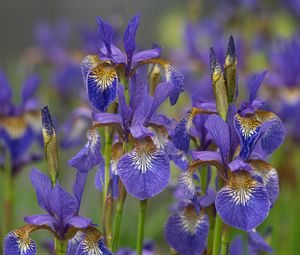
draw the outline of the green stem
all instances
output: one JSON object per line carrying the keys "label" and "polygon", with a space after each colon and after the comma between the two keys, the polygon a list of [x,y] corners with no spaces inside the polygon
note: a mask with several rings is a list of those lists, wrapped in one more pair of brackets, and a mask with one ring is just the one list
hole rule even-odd
{"label": "green stem", "polygon": [[112,251],[114,252],[116,251],[118,246],[120,233],[120,229],[123,211],[124,204],[126,197],[127,193],[125,188],[121,181],[119,183],[119,196],[118,201],[116,207],[114,228],[114,232],[112,244]]}
{"label": "green stem", "polygon": [[113,137],[113,133],[110,129],[110,127],[106,127],[105,134],[105,176],[104,181],[103,200],[103,211],[104,213],[108,189],[109,184],[110,172],[110,164],[112,148]]}
{"label": "green stem", "polygon": [[217,213],[216,215],[215,222],[214,235],[213,246],[212,255],[219,255],[220,247],[221,243],[221,239],[222,225],[222,221],[219,215]]}
{"label": "green stem", "polygon": [[55,239],[55,255],[65,255],[67,250],[67,241],[61,241],[57,239]]}
{"label": "green stem", "polygon": [[206,193],[207,186],[208,170],[206,166],[204,166],[202,167],[201,176],[201,187],[202,195],[205,195]]}
{"label": "green stem", "polygon": [[141,200],[140,203],[139,213],[138,220],[138,228],[137,245],[136,247],[137,255],[142,255],[143,244],[144,234],[145,219],[147,204],[147,200],[145,199],[146,200]]}
{"label": "green stem", "polygon": [[13,197],[14,199],[13,193],[14,187],[13,189],[14,183],[12,173],[11,164],[11,160],[10,155],[7,151],[6,156],[5,166],[4,173],[4,183],[3,181],[4,189],[4,203],[3,232],[3,238],[10,231],[12,227],[13,213]]}
{"label": "green stem", "polygon": [[221,247],[221,255],[226,255],[228,254],[228,250],[229,234],[229,226],[224,224],[223,233],[222,231]]}
{"label": "green stem", "polygon": [[113,198],[110,196],[108,196],[106,200],[105,209],[105,213],[103,218],[104,224],[104,231],[105,235],[104,236],[106,245],[110,250],[112,246],[112,229],[113,211]]}

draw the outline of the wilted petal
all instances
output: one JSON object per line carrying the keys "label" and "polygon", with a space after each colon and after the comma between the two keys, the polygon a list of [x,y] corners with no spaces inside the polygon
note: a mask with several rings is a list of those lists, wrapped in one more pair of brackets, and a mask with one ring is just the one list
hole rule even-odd
{"label": "wilted petal", "polygon": [[243,160],[248,159],[253,149],[256,142],[259,137],[261,131],[261,127],[262,123],[252,116],[253,117],[243,117],[238,114],[236,114],[234,118],[234,123],[235,127],[240,139],[241,147],[240,156]]}
{"label": "wilted petal", "polygon": [[269,202],[268,193],[265,187],[259,182],[254,179],[252,179],[249,173],[245,171],[240,171],[230,175],[229,181],[218,193],[215,204],[217,212],[225,223],[229,225],[245,231],[248,231],[260,225],[267,217],[270,209]]}
{"label": "wilted petal", "polygon": [[126,188],[127,192],[141,200],[143,200],[154,196],[162,191],[167,185],[169,181],[170,177],[170,168],[169,161],[165,152],[157,149],[149,136],[148,138],[136,140],[136,144],[133,151],[122,156],[118,164],[118,173],[122,181]]}
{"label": "wilted petal", "polygon": [[33,169],[30,173],[30,177],[31,181],[32,184],[35,189],[38,202],[39,206],[44,209],[50,214],[51,213],[50,202],[50,197],[52,190],[52,185],[50,180],[48,176],[42,173],[38,170],[37,169]]}
{"label": "wilted petal", "polygon": [[88,96],[89,100],[94,107],[101,112],[105,111],[110,104],[116,99],[117,91],[117,84],[118,82],[117,73],[114,67],[107,64],[100,64],[89,72],[87,76],[87,80],[86,83]]}
{"label": "wilted petal", "polygon": [[87,135],[88,141],[84,147],[71,159],[69,161],[69,165],[77,169],[82,172],[87,172],[91,170],[95,165],[100,164],[100,162],[104,160],[103,159],[101,154],[101,150],[100,137],[96,128],[93,128],[88,131]]}
{"label": "wilted petal", "polygon": [[11,232],[5,237],[3,247],[3,251],[5,255],[35,255],[36,253],[37,248],[36,247],[36,243],[32,240],[30,239],[29,235],[32,230],[33,226],[27,225],[23,227],[15,230]]}
{"label": "wilted petal", "polygon": [[198,215],[194,209],[193,205],[189,205],[189,206],[178,212],[170,216],[166,224],[165,229],[165,237],[169,245],[179,253],[183,255],[198,254],[202,254],[206,246],[206,241],[208,234],[209,227],[209,223],[207,215],[203,211]]}
{"label": "wilted petal", "polygon": [[136,34],[140,19],[141,14],[139,14],[135,16],[129,21],[125,31],[124,34],[123,40],[124,46],[125,52],[126,50],[127,58],[130,62],[131,61],[133,54],[136,48]]}
{"label": "wilted petal", "polygon": [[223,162],[227,164],[230,150],[230,135],[228,126],[226,122],[219,116],[215,114],[211,116],[210,116],[207,121],[206,120],[205,126],[212,138],[215,143],[220,150]]}
{"label": "wilted petal", "polygon": [[268,192],[269,200],[270,200],[270,204],[272,207],[274,203],[277,199],[279,195],[279,179],[278,174],[276,170],[273,166],[262,160],[249,160],[248,162],[254,170],[251,174],[255,177],[259,177],[264,185],[265,185]]}

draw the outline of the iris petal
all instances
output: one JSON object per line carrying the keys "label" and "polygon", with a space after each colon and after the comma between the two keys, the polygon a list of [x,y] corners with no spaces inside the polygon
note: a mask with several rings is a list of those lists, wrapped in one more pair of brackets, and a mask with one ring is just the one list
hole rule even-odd
{"label": "iris petal", "polygon": [[194,209],[193,205],[189,205],[189,206],[180,211],[175,213],[169,217],[165,227],[165,237],[169,245],[173,248],[179,253],[184,255],[197,254],[202,254],[206,245],[206,241],[208,233],[209,224],[207,215],[203,211],[198,215]]}
{"label": "iris petal", "polygon": [[253,169],[252,176],[261,178],[263,184],[265,185],[268,192],[270,202],[271,206],[274,204],[277,199],[279,195],[279,178],[276,169],[266,162],[262,160],[250,160],[249,163]]}
{"label": "iris petal", "polygon": [[5,255],[35,255],[37,250],[35,242],[29,238],[30,230],[31,232],[30,225],[27,225],[19,229],[13,231],[9,233],[6,237],[4,241],[4,248],[3,250]]}
{"label": "iris petal", "polygon": [[152,197],[157,194],[161,192],[167,185],[169,181],[170,177],[170,167],[168,158],[165,152],[156,148],[150,137],[146,137],[148,138],[136,140],[136,144],[133,151],[122,156],[118,164],[118,172],[120,177],[126,188],[127,192],[141,200]]}
{"label": "iris petal", "polygon": [[103,159],[101,155],[101,150],[100,137],[98,133],[97,129],[92,128],[87,132],[88,141],[84,147],[70,160],[69,161],[69,165],[76,168],[80,171],[83,172],[87,172],[91,170],[95,165],[100,164]]}
{"label": "iris petal", "polygon": [[95,108],[101,112],[105,111],[110,104],[116,99],[117,91],[117,84],[118,82],[117,73],[113,66],[106,64],[101,64],[94,68],[88,73],[86,83],[87,87],[88,97],[91,103]]}
{"label": "iris petal", "polygon": [[261,127],[262,123],[255,118],[253,117],[243,117],[238,114],[236,114],[234,118],[234,123],[235,127],[240,139],[241,146],[240,157],[243,159],[248,159],[259,136],[261,131]]}
{"label": "iris petal", "polygon": [[240,171],[230,175],[229,181],[218,193],[215,203],[217,212],[225,223],[229,225],[245,231],[248,231],[256,227],[264,221],[268,214],[270,209],[269,202],[268,193],[265,187],[260,183],[254,179],[253,180],[247,171]]}

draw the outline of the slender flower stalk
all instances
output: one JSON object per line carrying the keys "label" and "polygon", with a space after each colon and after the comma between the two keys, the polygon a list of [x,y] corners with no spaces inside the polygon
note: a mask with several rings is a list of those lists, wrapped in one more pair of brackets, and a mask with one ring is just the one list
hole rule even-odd
{"label": "slender flower stalk", "polygon": [[12,174],[11,163],[11,157],[9,153],[6,153],[5,161],[4,176],[4,204],[3,209],[4,207],[3,222],[3,236],[5,236],[11,228],[12,227],[13,211],[14,196],[13,194],[14,186],[14,182]]}
{"label": "slender flower stalk", "polygon": [[113,133],[110,128],[111,127],[107,127],[105,130],[105,176],[104,181],[103,200],[103,213],[105,210],[105,205],[107,197],[109,184],[110,172],[110,166],[112,147],[113,137]]}
{"label": "slender flower stalk", "polygon": [[119,239],[120,233],[121,222],[122,218],[123,210],[124,205],[127,194],[125,187],[121,181],[119,183],[119,195],[118,200],[116,206],[115,218],[113,236],[112,247],[112,251],[115,252],[118,246]]}
{"label": "slender flower stalk", "polygon": [[229,226],[225,224],[224,224],[222,233],[221,244],[221,255],[227,255],[228,253],[228,244],[230,235],[229,230]]}
{"label": "slender flower stalk", "polygon": [[136,249],[137,255],[142,255],[143,244],[144,236],[145,219],[146,215],[147,203],[147,199],[143,200],[141,200],[139,204],[139,208],[138,223],[137,241],[137,244]]}
{"label": "slender flower stalk", "polygon": [[65,241],[61,241],[57,239],[55,239],[55,245],[54,243],[55,249],[55,255],[64,255],[66,254],[67,246],[68,243]]}

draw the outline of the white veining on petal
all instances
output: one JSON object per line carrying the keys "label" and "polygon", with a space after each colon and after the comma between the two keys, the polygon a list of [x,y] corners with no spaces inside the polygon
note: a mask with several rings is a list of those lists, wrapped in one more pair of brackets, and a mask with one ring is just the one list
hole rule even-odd
{"label": "white veining on petal", "polygon": [[110,87],[116,80],[116,70],[111,67],[109,67],[99,66],[95,68],[90,72],[89,77],[91,79],[96,83],[97,87],[99,87],[101,91],[103,91]]}
{"label": "white veining on petal", "polygon": [[205,219],[204,220],[205,215],[202,213],[199,215],[197,215],[195,211],[193,206],[185,208],[183,211],[182,211],[179,213],[182,226],[185,231],[191,233],[189,234],[194,235],[196,232],[199,226]]}
{"label": "white veining on petal", "polygon": [[184,171],[186,172],[181,173],[179,179],[179,187],[182,189],[184,194],[191,198],[194,196],[195,192],[195,185],[193,179],[193,172],[189,171]]}
{"label": "white veining on petal", "polygon": [[97,147],[98,142],[99,144],[100,137],[98,133],[96,128],[92,128],[90,129],[89,129],[87,133],[88,143],[88,147],[93,151],[97,149],[100,149],[98,148]]}
{"label": "white veining on petal", "polygon": [[91,255],[103,255],[103,253],[98,246],[98,243],[90,242],[86,239],[85,238],[82,242],[84,252],[86,253],[84,254]]}
{"label": "white veining on petal", "polygon": [[27,251],[32,250],[34,245],[32,240],[28,237],[27,238],[25,234],[25,237],[23,237],[18,234],[14,232],[11,233],[16,237],[19,251],[20,251],[21,255],[28,253],[27,252]]}

